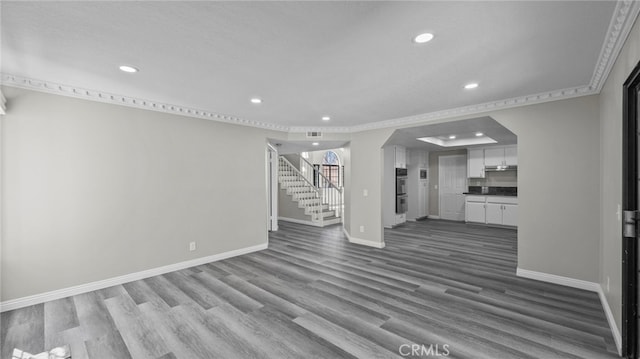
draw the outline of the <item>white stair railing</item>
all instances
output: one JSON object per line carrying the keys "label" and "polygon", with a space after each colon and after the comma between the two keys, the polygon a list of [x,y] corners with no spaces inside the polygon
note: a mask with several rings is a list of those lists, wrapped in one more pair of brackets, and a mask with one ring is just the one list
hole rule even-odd
{"label": "white stair railing", "polygon": [[310,208],[312,221],[321,225],[323,220],[323,204],[321,191],[314,186],[313,182],[308,179],[303,172],[290,163],[284,156],[279,156],[280,166],[285,168],[287,172],[295,177],[294,181],[300,181],[305,183],[305,187],[308,187],[313,194],[312,199],[318,199],[315,201],[311,201],[305,200],[305,207]]}
{"label": "white stair railing", "polygon": [[342,189],[328,179],[321,171],[317,169],[303,157],[299,155],[301,172],[309,182],[314,183],[314,177],[316,177],[317,181],[315,185],[319,192],[322,203],[328,205],[329,209],[334,211],[335,217],[342,218],[343,206],[343,193]]}

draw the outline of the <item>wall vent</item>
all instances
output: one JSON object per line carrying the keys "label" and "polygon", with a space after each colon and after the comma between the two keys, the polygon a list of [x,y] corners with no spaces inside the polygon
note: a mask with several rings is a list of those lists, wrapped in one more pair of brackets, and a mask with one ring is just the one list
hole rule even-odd
{"label": "wall vent", "polygon": [[322,132],[312,131],[308,131],[310,132],[306,132],[306,137],[309,138],[322,138]]}

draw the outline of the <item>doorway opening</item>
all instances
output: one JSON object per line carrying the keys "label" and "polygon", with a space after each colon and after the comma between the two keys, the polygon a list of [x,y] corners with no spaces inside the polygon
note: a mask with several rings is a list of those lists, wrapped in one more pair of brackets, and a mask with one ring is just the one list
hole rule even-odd
{"label": "doorway opening", "polygon": [[[382,196],[382,222],[384,228],[393,228],[413,221],[446,219],[475,225],[500,226],[509,229],[517,229],[518,200],[517,195],[518,182],[517,135],[489,116],[426,125],[396,130],[383,145]],[[406,169],[406,193],[398,193],[398,169]],[[400,195],[405,195],[408,203],[404,212],[398,211],[397,200]]]}
{"label": "doorway opening", "polygon": [[277,228],[280,221],[290,222],[320,227],[344,223],[344,201],[345,164],[349,154],[348,142],[342,141],[323,141],[316,139],[305,141],[296,141],[268,139],[269,143],[268,164],[269,181],[267,190],[269,198],[269,220],[271,228]]}

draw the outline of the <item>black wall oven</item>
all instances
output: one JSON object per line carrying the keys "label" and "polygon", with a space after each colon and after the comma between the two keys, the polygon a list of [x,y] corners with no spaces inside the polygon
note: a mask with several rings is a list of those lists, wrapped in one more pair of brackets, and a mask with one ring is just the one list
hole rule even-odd
{"label": "black wall oven", "polygon": [[407,190],[407,169],[401,168],[396,168],[396,214],[406,213],[408,209]]}

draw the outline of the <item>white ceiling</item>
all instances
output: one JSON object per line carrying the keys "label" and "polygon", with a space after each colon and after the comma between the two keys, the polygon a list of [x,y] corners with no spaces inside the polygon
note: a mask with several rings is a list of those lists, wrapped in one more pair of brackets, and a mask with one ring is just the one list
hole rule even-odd
{"label": "white ceiling", "polygon": [[[177,106],[197,116],[289,130],[302,127],[342,130],[384,121],[560,90],[588,87],[602,74],[603,58],[611,41],[611,25],[617,21],[620,5],[613,1],[413,2],[311,2],[61,2],[1,1],[3,83],[60,90],[59,83],[77,89],[72,95],[92,97],[85,89]],[[431,42],[420,46],[411,41],[415,35],[427,31],[436,34]],[[126,74],[117,69],[122,63],[139,67],[137,74]],[[481,84],[476,90],[464,90],[462,85],[472,81]],[[248,100],[257,95],[265,101],[255,106]],[[320,117],[329,114],[333,120],[324,123]]]}

